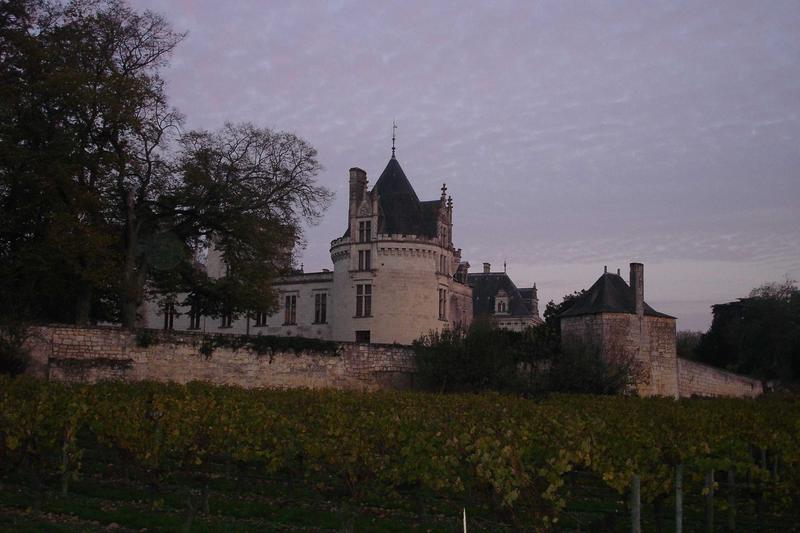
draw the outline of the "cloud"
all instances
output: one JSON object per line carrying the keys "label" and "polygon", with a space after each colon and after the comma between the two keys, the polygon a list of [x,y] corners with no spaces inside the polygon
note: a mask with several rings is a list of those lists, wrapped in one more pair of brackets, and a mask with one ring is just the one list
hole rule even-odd
{"label": "cloud", "polygon": [[[166,73],[172,100],[188,117],[188,127],[216,128],[226,121],[248,121],[297,132],[316,146],[325,169],[319,180],[340,193],[321,225],[308,231],[309,244],[303,259],[308,268],[329,267],[328,243],[345,226],[347,168],[365,167],[373,183],[388,160],[392,119],[398,121],[398,157],[421,198],[436,198],[443,180],[455,199],[456,244],[480,258],[512,255],[532,267],[582,265],[640,257],[676,265],[661,274],[676,288],[690,265],[703,269],[712,264],[731,287],[726,294],[746,294],[760,269],[771,274],[798,264],[800,133],[797,106],[800,96],[800,4],[788,0],[763,4],[741,1],[683,2],[492,2],[293,2],[289,3],[135,0],[133,6],[163,11],[177,29],[190,31]],[[568,282],[577,289],[585,282],[577,276]]]}

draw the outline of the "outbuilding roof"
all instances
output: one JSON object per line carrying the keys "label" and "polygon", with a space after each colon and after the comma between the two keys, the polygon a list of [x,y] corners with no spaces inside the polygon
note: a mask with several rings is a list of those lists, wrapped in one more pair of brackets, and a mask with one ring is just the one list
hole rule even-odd
{"label": "outbuilding roof", "polygon": [[[632,289],[619,274],[605,273],[565,311],[561,313],[558,317],[566,317],[601,313],[605,312],[626,313],[635,314],[635,298]],[[676,318],[655,310],[645,302],[644,307],[644,315],[649,316]]]}

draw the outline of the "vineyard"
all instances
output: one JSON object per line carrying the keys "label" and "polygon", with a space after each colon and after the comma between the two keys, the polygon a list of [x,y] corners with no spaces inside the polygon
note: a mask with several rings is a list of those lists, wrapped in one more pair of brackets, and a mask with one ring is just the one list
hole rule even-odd
{"label": "vineyard", "polygon": [[441,395],[395,392],[368,393],[297,390],[250,390],[201,384],[103,383],[91,387],[0,377],[0,528],[63,531],[115,525],[126,529],[353,531],[455,531],[466,507],[472,531],[535,530],[628,531],[644,522],[646,530],[720,530],[793,530],[800,520],[800,397],[774,396],[756,400],[680,400],[560,395],[534,400],[498,395]]}

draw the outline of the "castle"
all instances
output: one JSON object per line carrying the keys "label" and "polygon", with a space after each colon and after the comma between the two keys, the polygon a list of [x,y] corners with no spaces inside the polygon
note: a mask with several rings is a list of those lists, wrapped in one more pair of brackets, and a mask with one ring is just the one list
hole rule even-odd
{"label": "castle", "polygon": [[[229,315],[216,319],[191,315],[188,310],[172,305],[163,310],[153,301],[145,303],[144,326],[210,332],[312,337],[329,340],[368,343],[410,344],[424,334],[471,323],[474,316],[481,314],[493,317],[500,327],[518,330],[540,323],[536,286],[518,289],[506,272],[492,272],[488,262],[481,273],[469,273],[469,266],[453,243],[453,201],[443,184],[439,200],[420,201],[395,155],[393,146],[391,158],[372,189],[368,189],[367,173],[358,167],[349,170],[349,202],[347,227],[342,236],[332,241],[329,249],[334,269],[310,273],[297,272],[276,280],[274,287],[279,293],[279,309],[273,314],[257,312],[235,319]],[[225,270],[221,255],[213,249],[208,254],[206,268],[210,276],[222,276]]]}

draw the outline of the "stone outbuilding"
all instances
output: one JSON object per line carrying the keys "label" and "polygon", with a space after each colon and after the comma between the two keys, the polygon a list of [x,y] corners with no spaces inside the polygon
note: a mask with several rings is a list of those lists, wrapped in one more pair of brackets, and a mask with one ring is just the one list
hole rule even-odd
{"label": "stone outbuilding", "polygon": [[585,345],[599,348],[601,355],[608,359],[632,357],[639,362],[641,374],[636,386],[639,394],[644,395],[678,396],[678,365],[676,351],[676,318],[654,310],[644,299],[644,266],[640,263],[630,263],[629,285],[620,275],[606,272],[560,316],[562,338],[565,342],[578,341]]}
{"label": "stone outbuilding", "polygon": [[644,266],[640,263],[630,263],[629,283],[625,282],[618,271],[614,274],[606,272],[565,311],[559,315],[562,342],[578,342],[589,348],[596,347],[607,360],[633,359],[639,363],[640,371],[636,384],[636,392],[643,396],[664,396],[671,397],[716,396],[756,397],[764,391],[759,380],[678,357],[676,351],[676,318],[655,310],[644,301]]}

